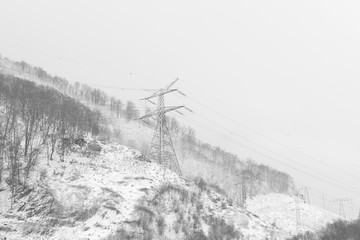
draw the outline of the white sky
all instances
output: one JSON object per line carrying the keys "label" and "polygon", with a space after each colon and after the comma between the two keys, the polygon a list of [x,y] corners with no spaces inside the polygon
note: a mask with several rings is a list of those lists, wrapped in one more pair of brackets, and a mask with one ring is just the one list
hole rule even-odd
{"label": "white sky", "polygon": [[[62,76],[72,81],[128,88],[161,88],[179,76],[177,87],[194,99],[239,122],[275,140],[342,170],[333,169],[266,139],[192,101],[176,96],[170,96],[167,102],[171,104],[185,104],[197,113],[186,117],[202,123],[202,128],[195,126],[202,141],[218,145],[243,157],[247,157],[290,173],[297,182],[312,187],[314,199],[319,190],[328,194],[328,198],[337,197],[348,197],[360,202],[360,150],[359,146],[360,126],[360,80],[360,30],[360,3],[356,1],[311,0],[293,1],[284,0],[242,1],[87,1],[31,1],[3,0],[1,4],[0,25],[0,54],[15,60],[23,60],[42,67],[50,73]],[[355,192],[351,193],[303,174],[268,158],[248,150],[239,143],[243,143],[267,155],[317,176],[344,183]],[[148,93],[135,91],[130,94],[116,89],[102,89],[123,98],[139,99]],[[204,130],[206,125],[228,135],[238,143]],[[238,137],[240,135],[286,157],[285,159]],[[232,135],[221,127],[202,119],[198,113],[232,131]]]}

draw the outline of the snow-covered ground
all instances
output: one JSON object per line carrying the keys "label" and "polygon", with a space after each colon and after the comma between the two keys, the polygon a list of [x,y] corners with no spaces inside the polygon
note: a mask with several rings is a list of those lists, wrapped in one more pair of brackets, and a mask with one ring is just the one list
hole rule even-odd
{"label": "snow-covered ground", "polygon": [[[248,211],[243,210],[237,204],[229,204],[228,199],[210,190],[202,191],[193,183],[186,180],[154,163],[139,161],[140,152],[116,143],[99,143],[102,149],[99,155],[88,157],[76,151],[67,156],[64,163],[55,158],[47,167],[46,155],[42,156],[36,170],[30,180],[33,189],[26,196],[19,198],[12,211],[8,211],[10,204],[9,198],[10,194],[8,189],[0,192],[0,240],[4,237],[12,239],[105,239],[110,234],[123,227],[128,228],[129,223],[138,221],[139,216],[135,209],[141,201],[153,197],[162,185],[170,183],[192,193],[200,195],[199,202],[204,206],[201,215],[204,219],[210,216],[224,219],[248,239],[283,239],[299,232],[313,231],[338,218],[338,216],[306,204],[299,200],[300,223],[296,224],[296,202],[294,198],[286,195],[278,194],[260,195],[248,201]],[[152,130],[136,122],[127,122],[122,118],[115,121],[110,121],[111,131],[120,130],[121,143],[142,150],[143,143],[149,143],[152,137]],[[214,172],[219,171],[216,167],[190,158],[185,162],[180,154],[180,165],[185,168],[184,172],[187,177],[202,176],[212,180]],[[0,64],[7,67],[0,68],[0,72],[11,73],[15,70],[19,72],[13,75],[28,79],[39,83],[33,73],[25,74],[18,69],[10,70],[9,60],[1,59]],[[167,230],[166,235],[168,239],[181,239],[173,231]],[[209,227],[204,220],[200,220],[203,230],[207,234]],[[174,221],[174,214],[168,212],[167,222]],[[0,188],[6,187],[5,182]],[[224,181],[220,176],[218,181]]]}
{"label": "snow-covered ground", "polygon": [[[15,210],[0,214],[0,227],[8,227],[7,232],[1,231],[0,236],[7,236],[7,239],[37,239],[42,237],[38,228],[42,229],[50,226],[47,222],[48,218],[43,207],[50,202],[46,199],[53,198],[51,205],[56,206],[55,210],[61,209],[62,215],[67,216],[62,223],[51,227],[52,234],[42,236],[47,239],[101,239],[114,232],[122,225],[135,219],[134,209],[139,200],[165,183],[169,183],[189,190],[198,188],[195,184],[191,184],[171,171],[162,169],[158,164],[136,160],[141,154],[137,151],[115,143],[109,144],[101,144],[102,150],[99,156],[89,157],[82,156],[79,152],[70,154],[63,163],[57,160],[50,161],[50,166],[46,166],[45,155],[42,159],[37,170],[32,177],[32,183],[34,188],[30,194],[18,200],[14,207]],[[240,217],[231,220],[237,222],[241,218],[250,218],[238,210],[231,208],[224,210],[220,205],[225,199],[215,193],[210,192],[217,201],[213,202],[210,197],[204,204],[214,211],[215,215],[224,215],[231,219],[231,215]],[[79,212],[91,213],[78,221],[74,220]],[[259,235],[265,236],[264,227],[260,227]],[[249,230],[249,235],[257,234]],[[28,230],[29,226],[36,229]],[[2,198],[7,198],[2,194]]]}
{"label": "snow-covered ground", "polygon": [[[332,222],[335,220],[339,219],[339,216],[312,205],[308,205],[301,199],[294,196],[290,196],[282,194],[270,193],[272,194],[260,195],[255,197],[247,202],[247,207],[249,211],[257,215],[265,221],[274,224],[277,228],[282,229],[292,234],[292,235],[301,232],[312,231],[312,232],[320,229],[328,223]],[[298,208],[299,220],[297,223],[296,214]]]}
{"label": "snow-covered ground", "polygon": [[[236,230],[249,239],[264,239],[269,238],[273,235],[276,239],[284,239],[296,232],[295,213],[295,203],[292,197],[279,194],[272,194],[259,196],[248,202],[248,211],[241,209],[238,205],[229,203],[228,199],[210,190],[201,191],[198,186],[161,167],[155,163],[140,161],[140,152],[116,143],[98,143],[102,149],[100,155],[84,156],[80,150],[74,152],[65,158],[65,162],[61,162],[57,159],[50,161],[50,166],[46,166],[46,156],[42,156],[41,160],[31,179],[33,190],[24,197],[19,198],[12,211],[3,212],[4,208],[8,207],[8,191],[1,191],[0,196],[2,210],[0,217],[0,236],[9,239],[104,239],[118,229],[138,219],[138,215],[135,210],[141,200],[151,198],[162,185],[170,183],[190,193],[196,193],[202,206],[201,215],[204,220],[210,216],[226,220],[230,224],[234,224]],[[336,218],[336,216],[305,204],[300,203],[301,218],[310,228],[319,227]],[[201,220],[205,233],[209,226]],[[168,239],[179,239],[169,234]],[[53,216],[56,216],[56,224],[49,224],[55,221]]]}
{"label": "snow-covered ground", "polygon": [[[156,187],[164,181],[164,171],[155,164],[142,162],[134,160],[139,154],[138,152],[117,144],[111,144],[109,145],[102,145],[103,149],[100,156],[90,158],[73,154],[67,157],[64,163],[57,161],[50,161],[50,167],[44,167],[47,163],[40,164],[48,176],[44,179],[40,180],[38,176],[34,176],[34,182],[38,185],[45,185],[51,193],[67,212],[73,209],[81,209],[85,211],[94,208],[99,208],[96,214],[87,220],[73,227],[59,227],[51,239],[80,239],[85,238],[94,239],[98,239],[116,230],[119,223],[131,219],[134,206],[139,198],[147,193],[143,189],[150,189]],[[167,180],[176,183],[183,180],[171,172],[167,171],[166,176]],[[90,228],[84,232],[82,229]],[[105,227],[95,227],[93,226],[107,226]],[[16,206],[22,205],[19,202]],[[16,212],[16,214],[21,214],[21,212]],[[18,239],[18,235],[13,239]]]}

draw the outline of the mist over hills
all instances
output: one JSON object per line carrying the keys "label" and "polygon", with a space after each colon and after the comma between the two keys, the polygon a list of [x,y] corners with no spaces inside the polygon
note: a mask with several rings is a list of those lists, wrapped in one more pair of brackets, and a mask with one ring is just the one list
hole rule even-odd
{"label": "mist over hills", "polygon": [[[218,239],[225,237],[229,239],[285,239],[299,233],[318,230],[328,223],[338,219],[336,215],[306,204],[289,175],[251,160],[245,160],[196,138],[195,130],[179,123],[174,117],[167,119],[183,175],[179,176],[155,163],[144,161],[153,133],[153,124],[134,121],[141,113],[133,103],[110,97],[105,92],[81,83],[70,83],[66,79],[51,75],[41,68],[32,66],[25,62],[15,62],[1,57],[0,62],[0,128],[2,149],[0,167],[0,200],[11,199],[3,203],[0,209],[0,230],[10,239],[34,239],[40,236],[51,239]],[[310,222],[299,226],[296,217],[297,211]],[[245,197],[250,208],[246,209],[242,205]]]}
{"label": "mist over hills", "polygon": [[[181,126],[177,120],[173,118],[169,120],[169,127],[172,133],[176,146],[180,153],[180,163],[185,171],[184,175],[194,178],[199,174],[211,183],[221,185],[221,188],[226,189],[227,193],[233,192],[233,198],[239,198],[239,188],[233,184],[241,177],[242,171],[251,176],[249,196],[254,196],[260,193],[274,192],[283,193],[294,193],[294,186],[292,178],[287,174],[247,159],[243,160],[239,159],[235,154],[229,153],[216,146],[212,146],[196,138],[196,134],[195,130],[187,126]],[[103,91],[81,83],[70,83],[66,79],[48,74],[47,72],[39,67],[34,67],[25,62],[16,62],[3,58],[1,60],[2,72],[7,73],[37,82],[41,84],[50,86],[71,97],[77,99],[91,108],[100,111],[107,119],[110,127],[102,131],[99,135],[108,135],[106,137],[124,141],[126,143],[130,142],[130,144],[146,153],[152,134],[152,128],[155,126],[132,124],[131,120],[135,119],[139,116],[140,112],[131,101],[126,103],[121,100],[110,97]],[[131,132],[148,132],[147,136],[139,136]],[[199,171],[202,167],[211,168],[204,171]],[[131,124],[130,132],[126,126]],[[194,172],[186,172],[189,169],[193,169]],[[225,181],[224,177],[231,177]],[[122,136],[115,136],[122,133],[123,132]],[[184,167],[188,165],[194,167]]]}

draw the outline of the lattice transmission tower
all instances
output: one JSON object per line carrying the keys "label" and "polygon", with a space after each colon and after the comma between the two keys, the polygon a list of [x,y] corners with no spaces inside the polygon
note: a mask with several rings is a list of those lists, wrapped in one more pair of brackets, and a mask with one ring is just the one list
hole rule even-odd
{"label": "lattice transmission tower", "polygon": [[344,204],[346,202],[352,201],[350,199],[346,198],[336,198],[338,199],[334,199],[333,202],[335,202],[339,203],[339,216],[344,218],[345,220],[346,218],[346,216]]}
{"label": "lattice transmission tower", "polygon": [[185,108],[190,111],[192,111],[184,106],[174,106],[166,107],[164,95],[176,91],[181,94],[185,95],[177,89],[171,89],[171,87],[179,80],[177,79],[166,87],[158,90],[150,96],[140,100],[148,101],[151,103],[156,104],[150,100],[152,99],[158,97],[157,109],[156,110],[141,117],[137,120],[142,120],[147,119],[152,117],[156,117],[156,124],[155,131],[147,156],[150,160],[154,161],[168,169],[169,169],[178,174],[181,175],[181,171],[176,154],[174,145],[172,141],[171,135],[167,124],[166,113],[173,111],[177,111],[181,108]]}
{"label": "lattice transmission tower", "polygon": [[240,200],[240,206],[244,209],[248,208],[247,207],[246,203],[247,201],[247,191],[246,182],[252,180],[252,176],[249,171],[242,166],[241,169],[241,173],[236,175],[236,176],[240,176],[241,182],[236,183],[235,185],[239,185],[241,187],[240,192],[241,192],[241,196],[239,200]]}
{"label": "lattice transmission tower", "polygon": [[295,186],[295,196],[294,198],[295,202],[295,206],[296,222],[296,226],[298,233],[300,230],[301,226],[300,211],[300,207],[299,198],[302,198],[301,194],[299,192]]}
{"label": "lattice transmission tower", "polygon": [[310,205],[310,196],[309,191],[310,187],[305,186],[300,189],[303,190],[304,194],[304,199],[306,203]]}

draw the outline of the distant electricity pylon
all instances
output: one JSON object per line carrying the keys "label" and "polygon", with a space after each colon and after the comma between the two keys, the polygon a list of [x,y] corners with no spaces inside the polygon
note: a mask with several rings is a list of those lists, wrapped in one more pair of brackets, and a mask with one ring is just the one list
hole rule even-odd
{"label": "distant electricity pylon", "polygon": [[[246,170],[242,167],[241,176],[241,182],[234,185],[240,185],[241,187],[241,193],[240,204],[243,209],[246,209],[247,207],[246,203],[247,201],[247,192],[246,183],[249,179],[250,180],[251,176],[248,175],[248,171]],[[235,175],[238,176],[239,176],[239,174]]]}
{"label": "distant electricity pylon", "polygon": [[166,118],[166,113],[172,111],[177,111],[181,108],[185,108],[190,111],[192,111],[184,106],[179,106],[165,107],[164,95],[172,92],[176,91],[183,95],[183,93],[176,89],[171,89],[171,87],[179,80],[177,79],[166,87],[158,90],[150,96],[140,100],[148,101],[154,104],[150,99],[158,97],[157,110],[138,118],[138,120],[143,120],[152,117],[156,117],[156,122],[155,133],[148,151],[148,158],[155,161],[159,164],[181,175],[181,170],[177,158],[174,145],[172,141]]}
{"label": "distant electricity pylon", "polygon": [[300,198],[301,196],[301,195],[296,188],[295,186],[295,203],[296,219],[296,223],[297,231],[301,230],[300,229],[301,224],[300,215],[299,196]]}
{"label": "distant electricity pylon", "polygon": [[344,204],[346,202],[352,201],[350,199],[344,198],[336,198],[338,199],[334,199],[333,202],[335,202],[339,203],[339,216],[344,217],[342,218],[346,219],[346,216]]}
{"label": "distant electricity pylon", "polygon": [[310,187],[305,186],[301,188],[304,192],[304,198],[306,203],[310,205],[310,198],[309,191]]}

